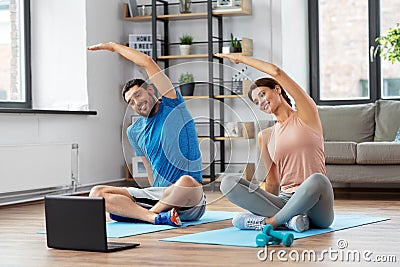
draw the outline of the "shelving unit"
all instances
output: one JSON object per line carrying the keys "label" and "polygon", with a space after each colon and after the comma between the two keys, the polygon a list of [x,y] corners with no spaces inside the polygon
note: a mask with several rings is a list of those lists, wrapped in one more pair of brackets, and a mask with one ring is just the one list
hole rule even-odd
{"label": "shelving unit", "polygon": [[[243,98],[247,98],[247,94],[252,83],[250,80],[243,80],[242,83],[242,94],[226,95],[223,94],[219,95],[214,95],[213,99],[228,99]],[[210,96],[202,95],[198,95],[196,96],[183,96],[184,99],[208,99],[209,97]]]}
{"label": "shelving unit", "polygon": [[[252,14],[252,4],[251,0],[242,0],[241,7],[236,9],[226,9],[224,10],[220,9],[212,10],[212,15],[219,16],[243,16]],[[198,19],[204,19],[208,17],[208,12],[201,12],[199,13],[177,14],[171,14],[157,15],[157,19],[164,20],[175,20]],[[124,20],[133,21],[151,21],[153,16],[139,16],[131,17],[129,11],[128,5],[126,2],[124,5],[123,18]],[[163,4],[168,1],[156,1]],[[202,2],[198,1],[197,3],[208,2],[203,0]],[[196,3],[195,1],[192,2]]]}
{"label": "shelving unit", "polygon": [[183,56],[181,55],[177,55],[159,56],[158,55],[157,60],[161,60],[184,59],[204,58],[208,58],[208,54],[190,54],[192,55],[187,55]]}
{"label": "shelving unit", "polygon": [[[252,4],[251,0],[242,0],[241,6],[234,9],[223,9],[213,10],[212,4],[212,0],[208,0],[192,1],[192,4],[199,4],[206,5],[207,12],[180,14],[169,14],[169,7],[178,4],[163,0],[152,0],[152,5],[145,5],[152,8],[152,16],[142,16],[130,17],[128,5],[124,3],[123,15],[123,19],[127,21],[140,22],[151,22],[152,34],[152,49],[153,60],[164,64],[164,69],[168,70],[170,64],[170,60],[182,60],[203,58],[210,62],[218,61],[221,65],[224,59],[214,57],[214,53],[222,51],[223,43],[223,17],[228,16],[243,16],[252,14]],[[249,137],[225,137],[223,124],[225,115],[222,106],[225,99],[242,97],[242,95],[225,95],[222,84],[215,84],[218,94],[215,94],[214,86],[215,80],[224,81],[223,68],[219,67],[219,77],[215,77],[213,64],[209,64],[208,71],[208,95],[194,96],[185,96],[184,99],[217,99],[220,106],[219,111],[219,118],[220,126],[215,127],[215,114],[214,109],[215,105],[213,100],[209,102],[209,114],[210,118],[208,123],[209,131],[209,135],[205,137],[199,137],[199,140],[210,140],[220,143],[219,159],[212,159],[215,153],[214,146],[210,146],[210,182],[215,181],[216,175],[216,164],[219,164],[222,173],[225,169],[225,141],[232,140],[241,140],[251,138]],[[169,28],[169,21],[188,20],[195,20],[193,19],[206,20],[207,26],[207,42],[202,42],[207,44],[207,53],[197,54],[193,54],[185,56],[177,55],[170,55]],[[242,38],[241,42],[242,46],[242,54],[249,56],[253,55],[253,43],[251,39],[246,38]],[[157,45],[158,39],[153,37],[158,36],[157,29],[157,23],[163,23],[163,41],[161,39],[164,55],[157,55]],[[217,36],[214,36],[213,27],[213,20],[217,20]],[[218,50],[215,52],[214,45],[218,46]],[[210,185],[214,190],[214,182]],[[215,134],[216,128],[220,134]],[[243,92],[245,92],[244,87],[249,85],[243,85]],[[160,10],[162,10],[161,14],[156,13]]]}

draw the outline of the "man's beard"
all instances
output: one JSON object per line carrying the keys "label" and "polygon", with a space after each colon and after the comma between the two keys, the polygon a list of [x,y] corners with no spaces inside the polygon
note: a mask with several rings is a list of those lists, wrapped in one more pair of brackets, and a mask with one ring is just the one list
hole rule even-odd
{"label": "man's beard", "polygon": [[153,115],[154,115],[155,111],[154,112],[156,105],[156,99],[155,99],[152,97],[151,97],[148,103],[150,104],[147,106],[151,107],[148,112],[136,111],[138,114],[139,115],[144,117],[147,118]]}

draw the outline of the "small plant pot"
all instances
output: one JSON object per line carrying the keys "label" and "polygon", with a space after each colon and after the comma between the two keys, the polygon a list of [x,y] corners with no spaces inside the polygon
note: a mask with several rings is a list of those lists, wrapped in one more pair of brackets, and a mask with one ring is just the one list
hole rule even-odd
{"label": "small plant pot", "polygon": [[190,55],[191,53],[191,45],[180,45],[180,49],[181,55],[186,56],[186,55]]}
{"label": "small plant pot", "polygon": [[181,95],[184,96],[192,96],[194,92],[195,84],[196,83],[193,82],[189,83],[181,84],[180,87]]}
{"label": "small plant pot", "polygon": [[179,5],[179,9],[180,13],[184,14],[187,13],[191,13],[190,6],[191,8],[191,1],[189,0],[180,0]]}
{"label": "small plant pot", "polygon": [[242,51],[241,47],[232,47],[231,45],[230,50],[230,52],[233,53],[241,53]]}

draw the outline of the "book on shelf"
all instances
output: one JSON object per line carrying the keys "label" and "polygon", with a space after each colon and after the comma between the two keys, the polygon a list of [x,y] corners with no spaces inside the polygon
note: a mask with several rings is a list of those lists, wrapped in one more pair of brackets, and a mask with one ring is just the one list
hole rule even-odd
{"label": "book on shelf", "polygon": [[130,17],[134,17],[139,15],[138,8],[137,9],[137,4],[136,0],[127,0],[128,2],[128,7],[130,15]]}

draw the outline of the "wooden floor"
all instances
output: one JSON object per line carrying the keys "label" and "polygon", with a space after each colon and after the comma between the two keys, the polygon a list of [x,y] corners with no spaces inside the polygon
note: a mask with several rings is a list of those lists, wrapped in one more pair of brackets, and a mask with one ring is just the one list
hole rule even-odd
{"label": "wooden floor", "polygon": [[[273,262],[258,260],[257,253],[261,248],[250,248],[163,242],[158,239],[222,228],[231,226],[231,221],[226,221],[195,226],[119,239],[110,239],[110,241],[127,242],[138,242],[142,244],[138,248],[112,253],[100,253],[56,250],[47,248],[45,235],[35,233],[44,229],[44,209],[42,201],[30,204],[0,208],[0,266],[126,266],[247,266],[262,265],[287,266],[294,263],[291,259],[287,262],[282,262],[275,258]],[[396,193],[394,198],[382,197],[384,194],[371,193],[358,197],[354,194],[338,192],[335,202],[335,212],[342,214],[380,216],[390,216],[391,220],[383,222],[317,236],[296,240],[291,248],[280,247],[272,247],[276,250],[285,250],[288,254],[292,249],[300,253],[304,250],[313,250],[317,253],[330,248],[338,250],[337,244],[338,240],[343,239],[347,241],[349,250],[371,251],[371,258],[380,255],[394,255],[398,263],[351,263],[352,265],[381,266],[399,266],[400,258],[400,214],[400,198]],[[212,192],[206,194],[209,203],[207,210],[241,211],[241,209],[233,205],[218,193]],[[342,266],[344,262],[331,261],[327,255],[324,261],[312,264],[320,267],[328,263],[332,266]],[[295,263],[300,265],[311,265],[312,263],[302,261]]]}

